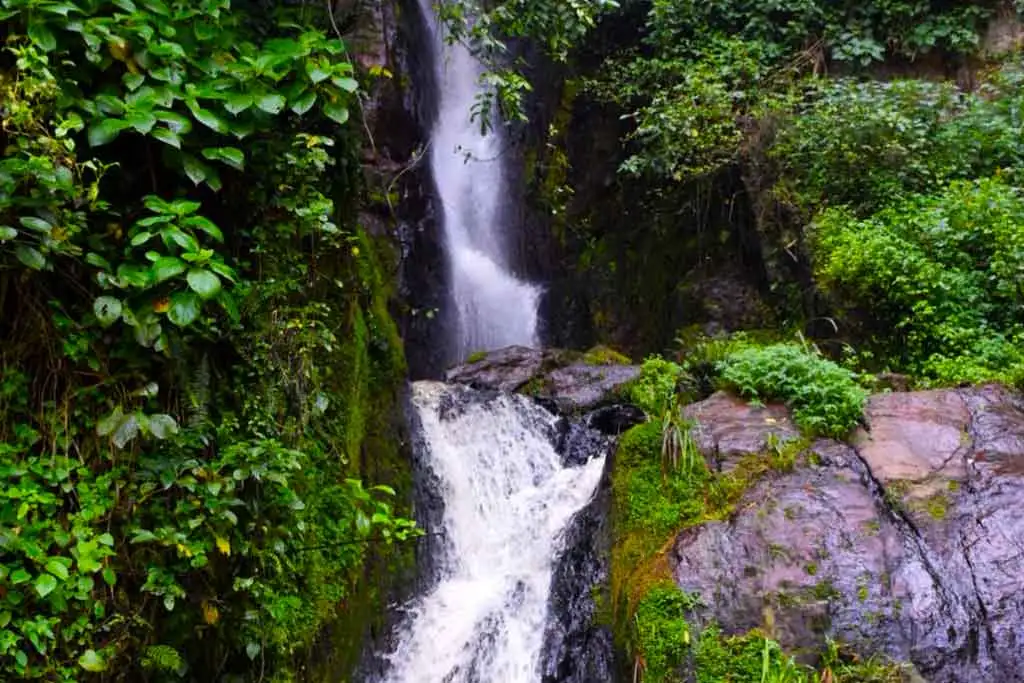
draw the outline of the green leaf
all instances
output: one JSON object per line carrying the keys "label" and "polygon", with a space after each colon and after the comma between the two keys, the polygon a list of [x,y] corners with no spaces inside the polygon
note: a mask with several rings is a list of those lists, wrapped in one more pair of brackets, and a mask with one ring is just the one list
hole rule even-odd
{"label": "green leaf", "polygon": [[205,299],[209,299],[217,295],[221,289],[221,282],[217,275],[208,270],[194,268],[189,271],[186,278],[191,289]]}
{"label": "green leaf", "polygon": [[224,242],[223,232],[214,223],[205,217],[201,216],[192,216],[181,222],[183,226],[197,229],[203,231],[212,238],[219,242]]}
{"label": "green leaf", "polygon": [[34,583],[34,587],[36,591],[41,598],[44,598],[51,593],[57,587],[58,583],[56,578],[50,574],[40,574],[36,579]]}
{"label": "green leaf", "polygon": [[194,103],[190,103],[188,106],[194,117],[201,123],[212,130],[219,133],[224,133],[228,132],[229,128],[228,124],[222,119],[210,110],[205,109]]}
{"label": "green leaf", "polygon": [[88,649],[78,659],[79,666],[86,671],[93,673],[104,672],[107,668],[107,662],[94,649]]}
{"label": "green leaf", "polygon": [[168,129],[162,128],[156,128],[149,134],[156,139],[177,149],[181,149],[181,139],[176,133]]}
{"label": "green leaf", "polygon": [[45,24],[45,23],[39,20],[30,20],[27,32],[30,39],[45,52],[51,52],[55,50],[57,46],[57,41],[55,36]]}
{"label": "green leaf", "polygon": [[323,107],[324,114],[339,124],[345,124],[349,118],[349,111],[343,104],[330,102],[325,102]]}
{"label": "green leaf", "polygon": [[154,114],[158,120],[166,123],[169,129],[173,132],[180,135],[189,133],[192,129],[192,122],[186,117],[171,111],[153,111]]}
{"label": "green leaf", "polygon": [[244,170],[245,157],[241,150],[233,147],[221,147],[219,148],[206,148],[202,150],[203,156],[211,160],[217,160],[222,161],[237,170]]}
{"label": "green leaf", "polygon": [[19,218],[19,222],[22,226],[35,231],[50,234],[52,230],[52,225],[48,222],[37,217],[27,216]]}
{"label": "green leaf", "polygon": [[153,128],[157,121],[156,117],[150,112],[140,112],[129,115],[125,122],[139,133],[145,135],[149,133]]}
{"label": "green leaf", "polygon": [[123,75],[122,80],[128,89],[132,91],[136,90],[145,82],[145,75],[127,72]]}
{"label": "green leaf", "polygon": [[23,245],[18,245],[15,250],[15,255],[20,262],[26,266],[35,270],[41,270],[45,268],[47,264],[46,258],[35,248]]}
{"label": "green leaf", "polygon": [[114,444],[117,448],[122,449],[133,439],[138,435],[139,429],[139,424],[135,415],[130,414],[123,417],[113,435],[112,440]]}
{"label": "green leaf", "polygon": [[173,293],[170,299],[170,305],[167,314],[172,323],[179,327],[186,327],[196,320],[201,310],[202,303],[199,297],[194,293],[189,291]]}
{"label": "green leaf", "polygon": [[149,416],[149,427],[150,431],[155,438],[162,440],[177,433],[178,431],[178,425],[172,416],[165,414],[157,414]]}
{"label": "green leaf", "polygon": [[69,577],[68,567],[63,563],[55,559],[50,559],[45,566],[46,570],[57,577],[62,580],[67,580]]}
{"label": "green leaf", "polygon": [[122,130],[130,126],[127,122],[119,119],[105,118],[90,127],[88,133],[88,139],[91,146],[96,147],[106,144],[114,140]]}
{"label": "green leaf", "polygon": [[227,111],[234,115],[236,115],[252,107],[254,103],[254,97],[250,94],[234,94],[230,95],[225,99],[224,106]]}
{"label": "green leaf", "polygon": [[27,571],[23,569],[18,569],[13,572],[10,577],[11,583],[14,585],[19,585],[27,582],[31,579],[31,575]]}
{"label": "green leaf", "polygon": [[0,242],[9,240],[17,238],[18,232],[16,229],[9,226],[0,226]]}
{"label": "green leaf", "polygon": [[353,93],[359,88],[358,83],[355,79],[348,77],[335,77],[330,80],[331,82],[340,89],[349,93]]}
{"label": "green leaf", "polygon": [[192,155],[183,155],[183,165],[186,174],[195,185],[200,185],[210,174],[210,168],[204,164]]}
{"label": "green leaf", "polygon": [[120,423],[123,416],[123,410],[119,406],[114,408],[111,414],[101,419],[97,424],[96,431],[99,436],[106,436],[112,433]]}
{"label": "green leaf", "polygon": [[298,115],[301,116],[307,113],[315,104],[317,97],[316,93],[312,91],[307,91],[291,104],[291,110]]}
{"label": "green leaf", "polygon": [[259,654],[261,650],[260,645],[254,642],[249,642],[246,646],[246,654],[250,660],[254,660]]}
{"label": "green leaf", "polygon": [[282,95],[276,94],[270,94],[262,96],[257,99],[256,103],[259,108],[264,111],[271,114],[277,114],[282,111],[286,104],[286,100]]}
{"label": "green leaf", "polygon": [[315,84],[319,83],[330,77],[330,71],[319,61],[315,62],[311,60],[306,63],[305,70],[310,79]]}
{"label": "green leaf", "polygon": [[116,583],[116,574],[112,568],[108,566],[102,570],[102,576],[107,585],[113,587]]}
{"label": "green leaf", "polygon": [[96,317],[101,326],[108,327],[118,320],[122,313],[123,308],[122,303],[119,299],[108,296],[101,296],[94,301],[93,310]]}
{"label": "green leaf", "polygon": [[150,270],[156,283],[160,283],[179,275],[187,269],[186,265],[181,259],[171,256],[166,256],[158,259],[150,268]]}

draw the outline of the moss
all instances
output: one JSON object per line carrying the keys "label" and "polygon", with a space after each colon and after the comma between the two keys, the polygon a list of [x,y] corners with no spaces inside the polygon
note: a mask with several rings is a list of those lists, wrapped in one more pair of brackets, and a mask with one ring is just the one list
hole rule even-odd
{"label": "moss", "polygon": [[478,350],[473,352],[468,355],[465,361],[468,364],[474,364],[479,362],[485,359],[488,355],[487,351],[482,350]]}
{"label": "moss", "polygon": [[945,494],[940,492],[933,495],[926,500],[924,506],[926,512],[933,520],[941,521],[945,519],[948,513],[949,501]]}
{"label": "moss", "polygon": [[598,345],[585,352],[583,356],[583,362],[588,365],[600,366],[601,365],[627,365],[631,363],[631,359],[619,352],[606,346]]}

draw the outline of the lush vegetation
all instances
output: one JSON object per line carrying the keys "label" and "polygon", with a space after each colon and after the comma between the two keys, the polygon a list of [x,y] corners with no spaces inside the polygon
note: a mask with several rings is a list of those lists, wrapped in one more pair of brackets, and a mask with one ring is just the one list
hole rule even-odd
{"label": "lush vegetation", "polygon": [[[340,613],[370,610],[376,587],[363,579],[367,561],[395,562],[387,545],[414,532],[387,482],[405,485],[391,417],[405,362],[389,310],[388,255],[352,218],[362,187],[357,164],[360,137],[345,125],[359,111],[357,74],[322,7],[301,4],[276,10],[239,0],[0,0],[0,437],[0,678],[7,680],[176,680],[193,676],[222,680],[286,680],[312,663],[308,649]],[[344,631],[337,630],[335,646],[344,651]]]}

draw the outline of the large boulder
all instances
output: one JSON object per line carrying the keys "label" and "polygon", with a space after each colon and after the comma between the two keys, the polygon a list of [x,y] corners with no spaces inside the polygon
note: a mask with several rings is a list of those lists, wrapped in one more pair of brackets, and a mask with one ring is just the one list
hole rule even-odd
{"label": "large boulder", "polygon": [[[750,487],[731,519],[687,529],[677,538],[670,557],[677,585],[703,598],[702,620],[716,621],[729,633],[764,627],[791,651],[811,657],[831,636],[865,656],[881,654],[910,665],[914,676],[932,683],[1024,681],[1024,554],[1024,403],[999,386],[974,389],[885,394],[872,397],[865,410],[866,425],[848,445],[823,439],[812,444],[792,472],[775,472]],[[705,456],[724,465],[793,433],[791,423],[780,407],[752,408],[721,394],[687,411],[698,422],[697,441]]]}
{"label": "large boulder", "polygon": [[600,361],[590,363],[584,354],[556,349],[536,349],[520,346],[513,346],[483,354],[449,370],[446,377],[448,382],[463,384],[478,389],[525,393],[550,404],[558,411],[565,414],[577,414],[614,402],[620,390],[639,376],[640,370],[638,366]]}

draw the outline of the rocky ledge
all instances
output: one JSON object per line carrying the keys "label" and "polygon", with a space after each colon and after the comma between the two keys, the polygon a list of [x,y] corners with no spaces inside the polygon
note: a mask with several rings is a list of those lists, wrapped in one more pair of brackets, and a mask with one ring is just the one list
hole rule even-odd
{"label": "rocky ledge", "polygon": [[478,389],[518,392],[531,395],[543,403],[549,403],[555,411],[564,414],[576,414],[615,402],[621,389],[640,375],[639,366],[616,362],[614,353],[603,351],[584,353],[555,349],[534,349],[518,345],[469,358],[469,362],[452,368],[446,375],[447,382],[462,384]]}
{"label": "rocky ledge", "polygon": [[[683,590],[700,595],[704,605],[700,619],[717,621],[726,632],[742,633],[758,626],[795,654],[819,652],[826,638],[836,638],[864,656],[880,654],[911,665],[911,679],[939,683],[973,681],[1024,681],[1024,485],[1024,402],[1003,388],[992,386],[973,389],[881,394],[871,398],[866,408],[866,423],[849,444],[826,440],[810,443],[792,471],[773,473],[748,489],[729,521],[707,523],[682,532],[669,556],[676,582]],[[710,463],[725,472],[746,454],[762,452],[798,435],[783,407],[755,408],[727,395],[718,394],[687,409],[696,423],[696,441]]]}

